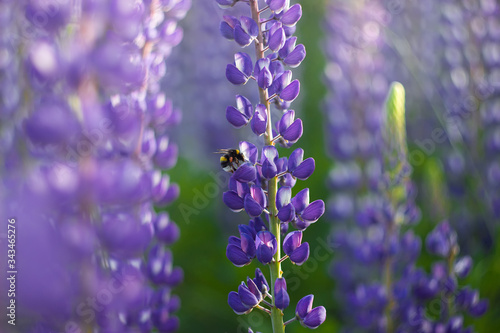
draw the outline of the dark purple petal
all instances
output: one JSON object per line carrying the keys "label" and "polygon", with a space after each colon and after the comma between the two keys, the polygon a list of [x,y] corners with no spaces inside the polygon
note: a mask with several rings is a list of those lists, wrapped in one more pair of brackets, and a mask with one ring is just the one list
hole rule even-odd
{"label": "dark purple petal", "polygon": [[242,267],[249,264],[251,260],[242,249],[234,245],[231,244],[227,246],[226,251],[226,255],[229,260],[237,267]]}
{"label": "dark purple petal", "polygon": [[268,230],[268,229],[264,222],[262,218],[258,217],[255,218],[249,221],[249,226],[254,229],[256,233],[262,231]]}
{"label": "dark purple petal", "polygon": [[258,268],[256,268],[254,281],[259,290],[264,294],[268,291],[270,290],[268,283],[265,277],[262,273],[262,271]]}
{"label": "dark purple petal", "polygon": [[296,312],[295,310],[296,316],[298,316],[300,320],[304,319],[307,315],[307,314],[311,312],[314,298],[314,295],[310,294],[300,299],[296,306]]}
{"label": "dark purple petal", "polygon": [[260,71],[257,80],[258,86],[263,89],[266,89],[272,84],[273,78],[271,73],[267,67],[265,67],[261,70]]}
{"label": "dark purple petal", "polygon": [[304,152],[302,148],[299,148],[295,150],[290,155],[288,161],[288,170],[289,172],[293,172],[297,166],[298,166],[302,163],[304,154]]}
{"label": "dark purple petal", "polygon": [[246,253],[247,257],[250,259],[255,257],[256,250],[253,236],[251,234],[241,233],[240,232],[241,240],[241,248],[244,253]]}
{"label": "dark purple petal", "polygon": [[275,236],[271,232],[267,231],[261,231],[257,233],[256,242],[256,246],[257,250],[256,253],[257,258],[261,263],[266,264],[272,261],[273,257],[277,250],[277,242]]}
{"label": "dark purple petal", "polygon": [[249,163],[244,163],[233,173],[232,178],[238,181],[238,182],[247,183],[255,180],[256,178],[256,167]]}
{"label": "dark purple petal", "polygon": [[275,282],[275,286],[274,290],[275,292],[275,296],[274,303],[276,307],[282,310],[283,310],[289,306],[290,301],[289,296],[287,292],[287,288],[285,279],[283,278],[277,278]]}
{"label": "dark purple petal", "polygon": [[304,210],[301,215],[304,220],[310,222],[314,222],[316,221],[324,214],[325,210],[325,205],[323,201],[324,200],[316,200],[307,206]]}
{"label": "dark purple petal", "polygon": [[290,203],[292,192],[290,187],[286,186],[283,186],[278,189],[276,197],[276,206],[279,211],[283,206],[284,206]]}
{"label": "dark purple petal", "polygon": [[237,25],[234,30],[234,39],[240,46],[245,47],[249,45],[250,45],[253,40],[253,39],[250,35],[245,32],[241,25]]}
{"label": "dark purple petal", "polygon": [[279,133],[285,132],[288,127],[294,122],[295,116],[295,111],[293,110],[287,110],[280,119],[280,120],[277,127]]}
{"label": "dark purple petal", "polygon": [[310,248],[308,242],[306,242],[302,244],[289,255],[290,260],[295,264],[300,266],[301,265],[309,258],[310,252]]}
{"label": "dark purple petal", "polygon": [[300,119],[296,119],[284,132],[280,133],[285,140],[292,141],[296,141],[302,136],[303,132],[303,127],[302,120]]}
{"label": "dark purple petal", "polygon": [[223,202],[232,210],[236,212],[241,211],[244,207],[244,201],[236,192],[232,191],[227,191],[223,193]]}
{"label": "dark purple petal", "polygon": [[480,301],[473,305],[468,309],[468,313],[472,316],[475,317],[479,317],[483,315],[487,311],[488,307],[488,300],[480,300]]}
{"label": "dark purple petal", "polygon": [[291,202],[293,205],[295,209],[298,214],[301,214],[304,210],[309,204],[309,190],[310,189],[306,188],[296,194],[294,198],[292,198]]}
{"label": "dark purple petal", "polygon": [[260,136],[261,135],[266,132],[267,126],[267,111],[264,105],[260,104],[258,104],[255,109],[255,113],[251,121],[251,126],[252,130],[255,134]]}
{"label": "dark purple petal", "polygon": [[305,48],[303,44],[299,44],[292,52],[288,54],[284,60],[283,60],[285,64],[292,68],[298,67],[305,58],[306,56],[306,52]]}
{"label": "dark purple petal", "polygon": [[283,242],[283,249],[285,253],[286,254],[290,256],[295,249],[296,249],[301,245],[302,237],[303,236],[302,231],[294,231],[287,234]]}
{"label": "dark purple petal", "polygon": [[295,210],[294,206],[290,203],[279,209],[277,216],[280,221],[285,222],[291,222],[295,216]]}
{"label": "dark purple petal", "polygon": [[234,28],[231,27],[227,22],[223,21],[221,21],[219,29],[222,36],[227,39],[230,40],[234,40]]}
{"label": "dark purple petal", "polygon": [[266,207],[267,205],[267,199],[264,190],[260,187],[253,185],[255,186],[251,186],[250,190],[251,196],[255,199],[257,203],[263,207]]}
{"label": "dark purple petal", "polygon": [[276,52],[281,49],[286,41],[285,33],[283,29],[284,28],[279,28],[272,34],[269,40],[268,44],[270,49],[274,52]]}
{"label": "dark purple petal", "polygon": [[262,165],[262,173],[263,177],[267,179],[271,179],[276,176],[277,172],[277,168],[276,166],[273,162],[266,159]]}
{"label": "dark purple petal", "polygon": [[234,236],[230,236],[228,239],[228,245],[235,245],[239,247],[241,246],[241,242],[240,238]]}
{"label": "dark purple petal", "polygon": [[283,15],[280,21],[281,21],[283,25],[292,26],[296,24],[300,19],[302,15],[302,8],[300,4],[296,4],[292,6],[283,14]]}
{"label": "dark purple petal", "polygon": [[252,240],[253,239],[256,237],[256,233],[257,233],[254,228],[253,228],[249,225],[240,224],[238,227],[240,235],[241,236],[244,234],[250,235]]}
{"label": "dark purple petal", "polygon": [[323,306],[319,306],[310,311],[301,323],[304,326],[311,329],[314,329],[320,326],[326,319],[326,310]]}
{"label": "dark purple petal", "polygon": [[236,292],[233,291],[229,293],[228,298],[228,303],[229,305],[233,310],[236,314],[241,315],[247,313],[252,308],[243,304],[239,296]]}
{"label": "dark purple petal", "polygon": [[249,194],[247,194],[244,200],[244,204],[245,210],[249,216],[254,217],[260,216],[263,210],[263,207]]}
{"label": "dark purple petal", "polygon": [[236,128],[240,128],[248,124],[249,118],[248,118],[238,110],[232,106],[228,106],[226,110],[226,118],[230,124],[234,126]]}
{"label": "dark purple petal", "polygon": [[295,48],[297,37],[292,37],[287,39],[283,47],[279,50],[278,54],[280,58],[285,59]]}
{"label": "dark purple petal", "polygon": [[257,162],[258,156],[258,148],[253,144],[249,142],[243,141],[239,143],[239,149],[240,151],[244,156],[251,164],[255,164]]}
{"label": "dark purple petal", "polygon": [[281,159],[280,157],[276,163],[278,173],[283,173],[287,172],[288,163],[288,159],[286,157],[282,157]]}
{"label": "dark purple petal", "polygon": [[298,80],[294,80],[282,90],[280,94],[279,93],[280,98],[286,101],[290,101],[290,102],[296,99],[299,94],[300,90],[300,83]]}
{"label": "dark purple petal", "polygon": [[226,77],[228,81],[235,85],[239,85],[244,84],[248,81],[248,77],[238,69],[235,65],[231,64],[228,64],[226,68]]}
{"label": "dark purple petal", "polygon": [[299,179],[304,180],[305,180],[310,177],[313,173],[315,169],[315,162],[313,158],[308,158],[302,162],[292,173],[293,176]]}
{"label": "dark purple petal", "polygon": [[249,290],[247,286],[246,287],[243,283],[239,285],[238,290],[238,294],[240,298],[242,303],[247,306],[252,307],[256,306],[259,302],[259,301],[255,295]]}
{"label": "dark purple petal", "polygon": [[249,278],[247,278],[247,286],[250,291],[254,294],[259,301],[260,302],[263,298],[262,293],[259,288],[253,280]]}

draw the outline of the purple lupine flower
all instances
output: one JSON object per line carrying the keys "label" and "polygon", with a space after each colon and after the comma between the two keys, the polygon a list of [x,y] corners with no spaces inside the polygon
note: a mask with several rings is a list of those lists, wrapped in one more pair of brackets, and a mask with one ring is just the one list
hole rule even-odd
{"label": "purple lupine flower", "polygon": [[307,295],[300,300],[297,304],[295,312],[296,316],[300,322],[303,326],[309,328],[314,329],[318,327],[325,321],[326,317],[326,309],[322,306],[312,308],[313,301],[314,299],[314,295]]}
{"label": "purple lupine flower", "polygon": [[[11,68],[0,65],[0,81],[10,86],[9,98],[2,97],[6,90],[1,89],[0,124],[2,158],[0,194],[5,205],[1,212],[17,218],[23,229],[17,243],[24,273],[18,277],[20,312],[25,313],[23,330],[34,331],[40,326],[46,331],[57,331],[71,323],[75,329],[97,331],[174,331],[180,324],[174,312],[179,308],[179,299],[169,291],[183,279],[182,269],[174,266],[172,252],[165,247],[176,241],[180,230],[165,212],[157,214],[154,210],[176,199],[180,190],[163,171],[176,165],[178,148],[170,138],[171,127],[179,123],[180,113],[157,87],[165,72],[164,60],[183,35],[176,22],[183,18],[190,5],[189,0],[175,0],[168,3],[135,1],[130,2],[100,1],[61,2],[37,1],[6,2],[1,5],[0,36],[1,49],[6,51]],[[10,47],[4,50],[5,33],[10,34]],[[87,301],[97,298],[96,311],[88,311],[93,308]],[[4,125],[16,128],[15,133],[4,132]],[[3,139],[6,134],[11,138],[7,146]],[[104,301],[100,300],[103,291],[109,293]],[[41,23],[40,15],[51,16]],[[7,200],[4,193],[12,193]],[[20,207],[31,207],[26,212]],[[22,104],[18,98],[24,96]]]}
{"label": "purple lupine flower", "polygon": [[[272,289],[269,295],[269,287],[260,270],[256,272],[255,284],[262,295],[258,296],[250,285],[240,287],[238,291],[229,293],[228,303],[237,314],[246,314],[255,307],[272,315],[273,332],[284,332],[284,327],[293,320],[283,323],[282,310],[288,307],[290,300],[281,270],[281,262],[289,257],[294,264],[302,265],[309,258],[309,243],[302,243],[302,231],[291,231],[282,246],[287,256],[281,258],[281,234],[286,234],[290,224],[301,230],[305,229],[323,215],[325,209],[322,199],[309,203],[309,190],[305,189],[292,197],[292,190],[297,180],[305,180],[311,176],[316,165],[313,158],[304,159],[304,151],[298,148],[288,157],[280,156],[275,144],[289,148],[300,139],[303,133],[303,122],[289,107],[300,93],[300,81],[292,78],[292,72],[285,68],[295,68],[304,60],[306,53],[303,45],[296,45],[296,37],[291,36],[302,14],[301,4],[290,5],[289,0],[266,0],[267,6],[260,11],[258,0],[249,0],[251,16],[224,16],[220,26],[221,35],[243,47],[255,44],[255,58],[245,52],[236,52],[233,63],[226,66],[226,79],[234,85],[244,85],[255,79],[260,99],[252,102],[241,95],[237,95],[237,107],[229,106],[226,110],[226,120],[237,129],[250,124],[251,132],[265,140],[261,148],[249,142],[241,141],[239,150],[245,161],[232,172],[227,191],[223,193],[223,202],[232,210],[236,212],[243,210],[253,219],[247,226],[240,226],[240,239],[231,235],[226,251],[227,258],[237,266],[248,265],[255,256],[261,263],[270,267]],[[302,321],[304,325],[315,328],[325,320],[326,312],[316,310]],[[271,118],[271,105],[282,112],[281,118],[274,123]],[[218,4],[223,8],[230,8],[239,2],[218,0]],[[272,302],[265,301],[268,296]]]}

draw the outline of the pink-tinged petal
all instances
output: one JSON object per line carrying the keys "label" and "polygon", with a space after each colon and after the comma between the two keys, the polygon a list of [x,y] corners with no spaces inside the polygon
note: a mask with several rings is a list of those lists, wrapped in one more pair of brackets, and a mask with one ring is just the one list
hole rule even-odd
{"label": "pink-tinged petal", "polygon": [[226,110],[226,118],[229,123],[236,128],[240,128],[248,124],[249,120],[249,118],[248,118],[238,110],[232,106],[228,106]]}
{"label": "pink-tinged petal", "polygon": [[297,148],[297,149],[293,151],[288,160],[288,169],[291,173],[292,172],[302,163],[304,154],[304,150],[301,148]]}
{"label": "pink-tinged petal", "polygon": [[237,25],[234,30],[234,39],[240,46],[245,47],[249,45],[250,45],[253,40],[251,36],[245,32],[241,25]]}
{"label": "pink-tinged petal", "polygon": [[314,298],[314,295],[310,294],[300,299],[296,306],[296,312],[295,310],[296,316],[298,316],[301,320],[304,319],[307,315],[307,314],[311,312]]}
{"label": "pink-tinged petal", "polygon": [[273,78],[271,73],[267,67],[264,67],[260,72],[257,79],[258,86],[262,89],[266,89],[272,84]]}
{"label": "pink-tinged petal", "polygon": [[313,173],[315,169],[315,162],[313,158],[308,158],[302,162],[292,173],[293,176],[299,179],[304,180],[305,180],[310,177]]}
{"label": "pink-tinged petal", "polygon": [[310,253],[310,249],[309,244],[306,242],[302,244],[289,255],[290,260],[295,264],[300,266],[301,265],[309,258]]}
{"label": "pink-tinged petal", "polygon": [[229,260],[237,267],[242,267],[249,264],[251,261],[246,254],[247,253],[244,253],[242,249],[234,245],[231,244],[227,246],[226,251],[226,255]]}
{"label": "pink-tinged petal", "polygon": [[263,208],[251,195],[247,194],[244,200],[244,204],[245,210],[250,217],[255,217],[260,216],[263,210]]}
{"label": "pink-tinged petal", "polygon": [[255,164],[257,162],[258,156],[258,148],[253,144],[249,142],[243,141],[239,143],[239,149],[240,151],[244,156],[251,164]]}
{"label": "pink-tinged petal", "polygon": [[290,102],[296,99],[299,94],[300,90],[300,82],[297,80],[293,80],[289,85],[285,87],[279,95],[281,99],[285,100],[286,101],[290,101]]}
{"label": "pink-tinged petal", "polygon": [[316,221],[324,214],[325,210],[325,205],[323,201],[321,200],[316,200],[307,206],[304,210],[301,215],[304,220],[310,222],[314,222]]}
{"label": "pink-tinged petal", "polygon": [[256,178],[256,171],[255,166],[249,163],[244,163],[233,173],[232,178],[238,181],[238,182],[247,183],[255,180]]}
{"label": "pink-tinged petal", "polygon": [[239,197],[237,193],[233,191],[228,191],[223,193],[223,202],[232,210],[236,212],[241,211],[244,207],[244,203],[243,198]]}
{"label": "pink-tinged petal", "polygon": [[246,16],[241,16],[240,19],[241,25],[244,30],[248,35],[252,37],[252,39],[256,38],[258,35],[259,30],[258,27],[257,23],[251,18]]}
{"label": "pink-tinged petal", "polygon": [[227,22],[223,21],[221,21],[219,28],[221,35],[225,38],[229,40],[234,40],[234,28],[230,26]]}
{"label": "pink-tinged petal", "polygon": [[302,325],[306,327],[311,329],[315,329],[321,325],[326,319],[326,310],[323,306],[319,306],[310,311],[306,317],[301,322]]}
{"label": "pink-tinged petal", "polygon": [[287,222],[291,222],[295,216],[295,210],[294,206],[291,203],[284,206],[280,209],[279,210],[277,216],[280,221],[287,223]]}
{"label": "pink-tinged petal", "polygon": [[237,52],[234,56],[235,61],[234,62],[235,66],[243,73],[248,77],[251,76],[253,65],[251,57],[246,53],[242,52]]}
{"label": "pink-tinged petal", "polygon": [[248,77],[238,69],[235,65],[231,64],[228,64],[226,68],[226,77],[229,82],[235,85],[240,85],[244,84],[248,81]]}
{"label": "pink-tinged petal", "polygon": [[288,38],[285,43],[283,47],[279,50],[278,54],[280,58],[285,59],[295,48],[297,37],[293,36],[295,37]]}
{"label": "pink-tinged petal", "polygon": [[301,214],[309,204],[309,190],[310,189],[306,188],[299,192],[292,198],[291,202],[295,208],[296,212],[299,214]]}
{"label": "pink-tinged petal", "polygon": [[240,111],[243,114],[249,119],[252,117],[253,111],[252,103],[245,97],[241,95],[236,95],[236,109]]}
{"label": "pink-tinged petal", "polygon": [[296,141],[302,136],[303,132],[303,124],[301,119],[296,119],[286,130],[280,133],[282,137],[286,140],[295,142]]}
{"label": "pink-tinged petal", "polygon": [[281,19],[282,24],[288,26],[292,26],[296,24],[300,19],[302,15],[302,8],[300,4],[296,4],[292,6],[283,14],[283,15]]}
{"label": "pink-tinged petal", "polygon": [[286,254],[290,256],[295,249],[296,249],[301,245],[302,237],[303,236],[302,231],[294,231],[287,234],[283,242],[283,249],[285,253]]}
{"label": "pink-tinged petal", "polygon": [[298,67],[305,58],[306,56],[306,52],[305,48],[303,44],[300,44],[290,53],[288,55],[284,60],[284,63],[289,66],[289,67],[294,68]]}
{"label": "pink-tinged petal", "polygon": [[235,313],[239,315],[245,314],[251,311],[252,308],[247,306],[242,303],[238,293],[237,293],[233,291],[229,293],[228,298],[228,303]]}
{"label": "pink-tinged petal", "polygon": [[274,52],[276,52],[281,49],[284,45],[286,41],[285,33],[283,29],[284,28],[280,28],[274,32],[271,36],[268,44],[270,49]]}
{"label": "pink-tinged petal", "polygon": [[252,118],[251,121],[251,128],[254,133],[259,136],[265,133],[267,128],[267,110],[266,110],[264,105],[260,104],[256,107],[255,113]]}
{"label": "pink-tinged petal", "polygon": [[278,189],[276,197],[276,205],[278,210],[290,203],[292,192],[291,187],[285,186],[283,186]]}

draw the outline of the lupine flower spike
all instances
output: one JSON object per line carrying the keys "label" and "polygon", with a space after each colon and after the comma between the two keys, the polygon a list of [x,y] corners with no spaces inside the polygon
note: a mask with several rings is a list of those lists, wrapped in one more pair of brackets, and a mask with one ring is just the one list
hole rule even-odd
{"label": "lupine flower spike", "polygon": [[[314,158],[304,158],[304,152],[300,147],[293,151],[288,158],[279,156],[276,144],[289,148],[299,140],[303,132],[302,120],[296,117],[296,112],[289,108],[300,92],[300,81],[292,79],[292,68],[298,67],[305,57],[306,51],[302,44],[297,45],[297,38],[292,35],[302,14],[301,4],[290,5],[289,0],[266,0],[264,8],[259,8],[259,0],[216,0],[221,8],[229,8],[241,2],[249,4],[250,14],[242,17],[224,16],[220,26],[222,36],[237,43],[245,50],[253,44],[255,49],[254,57],[243,51],[236,53],[226,68],[226,79],[234,85],[243,85],[254,80],[260,96],[259,101],[252,101],[241,95],[236,95],[236,105],[227,107],[225,115],[229,123],[236,128],[243,128],[249,125],[251,131],[265,143],[261,148],[250,142],[240,142],[239,149],[246,159],[232,174],[226,191],[223,195],[223,202],[234,212],[244,211],[251,219],[248,225],[239,225],[239,237],[230,236],[226,252],[229,260],[238,267],[250,264],[254,258],[270,268],[270,286],[261,271],[257,269],[255,279],[248,279],[228,295],[228,303],[236,314],[245,314],[257,309],[270,315],[274,333],[284,332],[285,326],[298,319],[305,327],[315,328],[325,321],[327,311],[322,307],[311,309],[301,309],[296,316],[284,323],[283,311],[291,304],[286,282],[281,269],[281,261],[289,259],[296,265],[302,265],[309,257],[309,244],[302,241],[304,231],[324,214],[325,206],[322,200],[310,201],[309,190],[305,189],[293,195],[293,188],[297,180],[306,180],[313,172],[315,168]],[[271,119],[271,107],[281,111],[282,117],[276,121]],[[289,225],[298,229],[288,233]]]}

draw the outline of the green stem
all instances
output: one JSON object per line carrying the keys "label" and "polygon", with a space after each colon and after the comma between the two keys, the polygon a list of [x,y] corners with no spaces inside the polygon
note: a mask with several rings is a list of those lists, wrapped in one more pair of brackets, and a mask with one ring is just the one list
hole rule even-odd
{"label": "green stem", "polygon": [[[270,217],[269,221],[270,225],[270,230],[276,238],[277,242],[277,250],[273,262],[269,264],[270,268],[271,284],[271,293],[273,297],[273,306],[271,309],[271,316],[273,333],[285,333],[285,328],[283,321],[283,315],[282,311],[274,306],[275,302],[275,293],[274,286],[276,279],[281,277],[282,273],[280,260],[281,256],[281,237],[280,222],[277,218],[276,197],[278,186],[276,176],[268,181],[268,196]],[[252,18],[258,24],[259,32],[257,39],[258,43],[255,43],[256,60],[265,58],[263,43],[262,25],[260,22],[260,12],[258,4],[258,0],[250,0],[249,2],[252,14]],[[259,88],[260,103],[266,106],[267,120],[267,126],[265,138],[266,145],[274,145],[272,131],[272,125],[270,103],[268,100],[268,90]]]}

